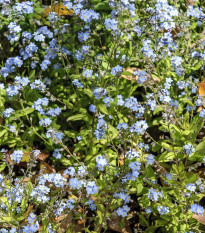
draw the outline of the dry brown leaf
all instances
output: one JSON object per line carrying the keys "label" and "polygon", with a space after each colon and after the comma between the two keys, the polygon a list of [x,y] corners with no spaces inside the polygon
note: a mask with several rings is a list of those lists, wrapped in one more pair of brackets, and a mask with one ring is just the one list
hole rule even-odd
{"label": "dry brown leaf", "polygon": [[62,233],[65,233],[69,227],[72,223],[72,215],[70,214],[62,214],[62,215],[54,219],[56,223],[57,222],[59,225],[59,227]]}
{"label": "dry brown leaf", "polygon": [[113,217],[111,221],[108,224],[109,228],[114,231],[121,233],[132,233],[132,231],[129,225],[128,221],[125,221],[125,227],[122,229],[120,226],[121,217],[117,216],[116,216],[114,217]]}
{"label": "dry brown leaf", "polygon": [[65,174],[64,173],[65,169],[59,171],[62,176],[66,179],[70,178],[69,177],[69,175]]}
{"label": "dry brown leaf", "polygon": [[133,76],[134,71],[139,70],[137,71],[142,71],[142,70],[135,67],[127,67],[129,68],[125,68],[124,67],[123,72],[126,71],[131,73],[131,75],[127,76],[129,75],[121,75],[121,77],[126,79],[129,80],[136,82],[137,82],[138,78],[138,76],[133,77],[135,76]]}
{"label": "dry brown leaf", "polygon": [[83,211],[82,207],[81,209],[80,207],[77,211],[80,213],[84,212]]}
{"label": "dry brown leaf", "polygon": [[91,198],[94,202],[98,201],[97,197],[96,197],[92,195],[90,196]]}
{"label": "dry brown leaf", "polygon": [[186,0],[186,4],[189,5],[194,5],[195,1],[196,0]]}
{"label": "dry brown leaf", "polygon": [[84,225],[84,221],[82,220],[78,220],[76,224],[75,222],[74,232],[76,233],[81,232],[79,233],[83,232]]}
{"label": "dry brown leaf", "polygon": [[[205,79],[203,79],[202,82],[198,83],[198,94],[201,96],[205,97]],[[204,105],[200,106],[197,110],[197,112],[199,112],[204,108],[201,106],[204,106],[205,108],[205,105]],[[203,104],[205,104],[205,102],[203,99]]]}
{"label": "dry brown leaf", "polygon": [[21,181],[24,183],[25,183],[31,180],[31,178],[30,177],[26,177]]}
{"label": "dry brown leaf", "polygon": [[120,156],[118,160],[120,166],[122,166],[124,163],[125,156]]}
{"label": "dry brown leaf", "polygon": [[195,219],[204,225],[205,225],[205,210],[203,213],[203,215],[204,216],[195,214],[191,217]]}
{"label": "dry brown leaf", "polygon": [[48,164],[45,162],[40,162],[40,169],[44,171],[42,172],[48,174],[52,173],[56,173],[56,170]]}
{"label": "dry brown leaf", "polygon": [[25,219],[20,222],[20,225],[24,225],[25,224],[27,219],[29,215],[33,210],[34,205],[30,204],[29,204],[28,208],[25,214]]}
{"label": "dry brown leaf", "polygon": [[38,153],[37,160],[41,161],[45,161],[46,159],[46,157],[47,159],[49,155],[46,153],[42,151],[41,151],[39,155]]}
{"label": "dry brown leaf", "polygon": [[203,108],[201,105],[197,110],[197,112],[200,112]]}
{"label": "dry brown leaf", "polygon": [[42,224],[41,226],[40,224],[38,231],[38,232],[42,232],[43,228]]}
{"label": "dry brown leaf", "polygon": [[[135,76],[133,75],[134,71],[142,71],[142,70],[136,67],[130,67],[126,68],[123,68],[123,72],[126,71],[132,74],[130,75],[126,75],[122,74],[121,77],[131,81],[137,82],[138,78],[138,75]],[[159,82],[160,82],[160,79],[156,77],[152,76],[150,77],[154,80],[152,81]]]}
{"label": "dry brown leaf", "polygon": [[197,169],[198,176],[201,178],[205,178],[205,168],[201,168]]}

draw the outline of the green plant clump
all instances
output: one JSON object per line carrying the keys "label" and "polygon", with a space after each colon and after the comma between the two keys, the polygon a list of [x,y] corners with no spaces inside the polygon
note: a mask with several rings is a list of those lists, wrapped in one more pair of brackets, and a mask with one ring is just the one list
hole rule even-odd
{"label": "green plant clump", "polygon": [[76,233],[80,232],[95,233],[111,232],[180,233],[196,233],[205,232],[205,179],[205,139],[204,135],[205,107],[205,5],[204,0],[61,0],[55,1],[31,0],[0,0],[0,54],[1,58],[0,75],[0,233],[31,233],[35,232],[52,233]]}

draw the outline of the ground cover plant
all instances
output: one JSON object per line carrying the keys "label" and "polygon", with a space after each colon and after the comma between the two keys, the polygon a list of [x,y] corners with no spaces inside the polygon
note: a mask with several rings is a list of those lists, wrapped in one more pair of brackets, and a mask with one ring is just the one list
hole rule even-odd
{"label": "ground cover plant", "polygon": [[1,57],[0,78],[0,232],[50,232],[85,232],[89,233],[114,232],[142,232],[151,233],[158,232],[185,233],[205,232],[204,198],[205,194],[205,141],[204,137],[205,101],[205,3],[201,0],[69,0],[62,1],[38,0],[28,1],[0,0],[0,53]]}

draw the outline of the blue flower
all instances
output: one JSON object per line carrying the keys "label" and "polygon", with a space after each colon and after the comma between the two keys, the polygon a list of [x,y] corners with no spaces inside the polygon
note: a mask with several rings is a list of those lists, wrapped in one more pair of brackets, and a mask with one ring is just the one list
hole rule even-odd
{"label": "blue flower", "polygon": [[147,154],[146,160],[148,165],[153,165],[155,160],[154,157],[154,155],[150,154],[148,156]]}
{"label": "blue flower", "polygon": [[60,152],[60,149],[54,149],[54,151],[52,155],[53,156],[57,159],[61,159],[62,156]]}
{"label": "blue flower", "polygon": [[185,152],[188,156],[194,153],[195,151],[195,149],[192,144],[189,143],[184,146],[183,147],[183,148]]}
{"label": "blue flower", "polygon": [[141,120],[137,122],[131,126],[129,130],[130,132],[134,132],[138,134],[139,135],[143,135],[146,130],[148,127],[148,126],[145,120]]}
{"label": "blue flower", "polygon": [[104,157],[106,156],[101,155],[97,157],[96,160],[96,164],[97,162],[96,166],[99,171],[103,171],[105,166],[107,166],[108,163],[106,158]]}
{"label": "blue flower", "polygon": [[107,94],[107,91],[105,89],[101,88],[97,88],[93,91],[93,95],[94,95],[96,99],[99,99]]}
{"label": "blue flower", "polygon": [[137,82],[141,84],[142,84],[147,80],[147,76],[148,74],[144,71],[137,70],[133,72],[134,77],[135,76],[138,76],[138,78]]}
{"label": "blue flower", "polygon": [[160,205],[157,207],[158,212],[159,210],[160,215],[163,215],[169,212],[169,207],[165,207]]}
{"label": "blue flower", "polygon": [[96,106],[92,104],[89,106],[89,111],[93,113],[95,113],[96,109]]}
{"label": "blue flower", "polygon": [[151,213],[152,211],[151,212],[151,207],[147,207],[145,210],[147,214]]}
{"label": "blue flower", "polygon": [[13,112],[15,111],[11,108],[6,108],[8,109],[4,109],[6,110],[2,113],[3,117],[7,118],[10,117],[12,112]]}
{"label": "blue flower", "polygon": [[95,210],[96,208],[96,203],[95,205],[93,200],[90,200],[86,203],[88,203],[91,210]]}
{"label": "blue flower", "polygon": [[122,206],[124,207],[119,207],[116,212],[118,216],[126,217],[128,213],[128,211],[131,209],[126,205]]}
{"label": "blue flower", "polygon": [[156,189],[152,188],[150,188],[148,194],[148,198],[149,198],[153,201],[155,202],[158,201],[159,197],[163,196],[162,195],[162,193],[157,191]]}
{"label": "blue flower", "polygon": [[81,19],[87,23],[89,23],[94,19],[99,19],[99,13],[97,13],[93,10],[91,9],[87,10],[89,9],[84,9],[80,11],[80,17],[79,15],[80,19]]}
{"label": "blue flower", "polygon": [[119,123],[117,126],[117,129],[120,130],[124,129],[124,130],[128,129],[128,127],[127,123],[121,122],[123,123]]}
{"label": "blue flower", "polygon": [[122,66],[118,65],[116,66],[111,69],[111,73],[112,75],[116,75],[123,71],[123,70]]}
{"label": "blue flower", "polygon": [[192,204],[191,206],[191,210],[190,208],[191,212],[195,213],[199,215],[202,215],[203,217],[204,208],[201,206],[197,204]]}
{"label": "blue flower", "polygon": [[73,85],[77,86],[79,88],[84,88],[84,85],[78,80],[76,79],[72,81]]}
{"label": "blue flower", "polygon": [[44,127],[46,127],[50,125],[52,121],[50,118],[44,118],[40,120],[39,124]]}
{"label": "blue flower", "polygon": [[88,32],[79,32],[78,34],[78,38],[80,42],[87,41],[90,35],[91,34],[87,31]]}
{"label": "blue flower", "polygon": [[75,173],[75,168],[73,167],[69,167],[64,171],[64,175],[68,175],[73,176]]}
{"label": "blue flower", "polygon": [[10,156],[12,162],[16,163],[20,163],[21,160],[23,156],[23,151],[21,150],[14,150],[12,154]]}
{"label": "blue flower", "polygon": [[90,194],[94,194],[98,193],[99,188],[95,183],[95,181],[88,181],[87,186],[86,184],[86,189],[88,196]]}
{"label": "blue flower", "polygon": [[76,189],[79,190],[82,186],[82,181],[76,178],[71,178],[69,181],[69,185],[72,189]]}
{"label": "blue flower", "polygon": [[166,175],[166,179],[171,180],[173,176],[171,173],[167,173]]}
{"label": "blue flower", "polygon": [[190,190],[188,191],[194,192],[196,189],[196,185],[192,183],[190,183],[186,185],[186,189]]}
{"label": "blue flower", "polygon": [[118,24],[118,21],[117,20],[108,18],[109,19],[105,19],[105,25],[106,29],[110,29],[116,31],[114,30],[118,30],[118,26],[117,28]]}
{"label": "blue flower", "polygon": [[42,34],[40,34],[36,32],[34,34],[34,40],[37,41],[44,42],[45,40],[45,36]]}
{"label": "blue flower", "polygon": [[83,72],[83,76],[87,78],[91,78],[92,74],[93,74],[93,70],[84,70]]}
{"label": "blue flower", "polygon": [[106,107],[109,107],[110,106],[110,102],[113,101],[113,98],[109,97],[105,97],[103,100],[103,102],[104,102]]}

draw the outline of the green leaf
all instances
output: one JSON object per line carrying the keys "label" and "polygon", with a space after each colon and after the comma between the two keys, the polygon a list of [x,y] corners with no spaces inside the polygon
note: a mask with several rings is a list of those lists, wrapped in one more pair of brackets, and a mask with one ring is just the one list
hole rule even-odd
{"label": "green leaf", "polygon": [[171,145],[167,143],[163,142],[161,142],[162,147],[167,150],[172,151],[173,150]]}
{"label": "green leaf", "polygon": [[154,233],[156,229],[160,228],[157,226],[150,226],[144,231],[147,233]]}
{"label": "green leaf", "polygon": [[72,109],[73,108],[73,104],[70,103],[69,100],[64,99],[63,101],[67,107],[67,108]]}
{"label": "green leaf", "polygon": [[147,178],[151,178],[154,177],[154,170],[150,167],[152,166],[147,166],[146,171],[146,176]]}
{"label": "green leaf", "polygon": [[92,91],[89,89],[85,89],[81,90],[89,97],[92,98],[93,96]]}
{"label": "green leaf", "polygon": [[107,115],[109,115],[108,111],[104,104],[99,104],[98,107],[100,111],[101,112]]}
{"label": "green leaf", "polygon": [[198,174],[196,173],[187,172],[186,174],[187,178],[186,180],[186,184],[190,183],[194,183],[198,178]]}
{"label": "green leaf", "polygon": [[0,131],[0,137],[2,137],[7,131],[8,130],[4,129]]}
{"label": "green leaf", "polygon": [[10,117],[10,120],[14,120],[13,119],[21,117],[29,114],[33,112],[34,110],[34,108],[24,108],[26,109],[19,110],[15,112],[14,116]]}
{"label": "green leaf", "polygon": [[97,210],[97,216],[99,219],[99,220],[100,225],[103,221],[103,213],[99,210]]}
{"label": "green leaf", "polygon": [[108,67],[108,63],[106,62],[102,62],[102,67],[105,69],[109,68]]}
{"label": "green leaf", "polygon": [[120,227],[122,230],[125,226],[125,218],[122,218],[120,222]]}
{"label": "green leaf", "polygon": [[35,70],[32,70],[29,76],[29,81],[33,76],[34,78],[35,72]]}
{"label": "green leaf", "polygon": [[74,115],[68,118],[67,121],[77,121],[81,120],[88,121],[88,119],[87,115],[83,114],[78,114]]}
{"label": "green leaf", "polygon": [[195,150],[195,153],[190,156],[189,159],[189,160],[194,161],[200,161],[200,163],[203,159],[205,155],[205,142],[202,142],[198,144]]}
{"label": "green leaf", "polygon": [[59,158],[59,162],[64,165],[67,166],[71,166],[72,164],[72,163],[71,159],[70,159],[63,157],[60,159]]}
{"label": "green leaf", "polygon": [[166,151],[159,157],[158,162],[169,162],[173,160],[175,156],[173,152],[168,152]]}
{"label": "green leaf", "polygon": [[137,215],[139,216],[139,220],[141,225],[144,227],[148,226],[149,224],[145,217],[141,214]]}
{"label": "green leaf", "polygon": [[124,71],[120,74],[123,75],[128,76],[132,76],[132,73],[128,71]]}
{"label": "green leaf", "polygon": [[163,108],[159,106],[157,107],[156,107],[153,113],[153,115],[155,115],[160,112],[163,111]]}
{"label": "green leaf", "polygon": [[192,67],[190,68],[193,70],[198,70],[203,66],[203,62],[201,61],[199,62],[195,65]]}
{"label": "green leaf", "polygon": [[136,189],[137,187],[137,193],[139,196],[142,191],[143,189],[143,184],[142,183],[138,183]]}
{"label": "green leaf", "polygon": [[111,10],[110,5],[109,7],[108,1],[104,1],[106,2],[101,2],[95,5],[94,4],[94,9],[97,10]]}
{"label": "green leaf", "polygon": [[6,163],[4,162],[0,164],[0,172],[4,170],[6,167]]}

